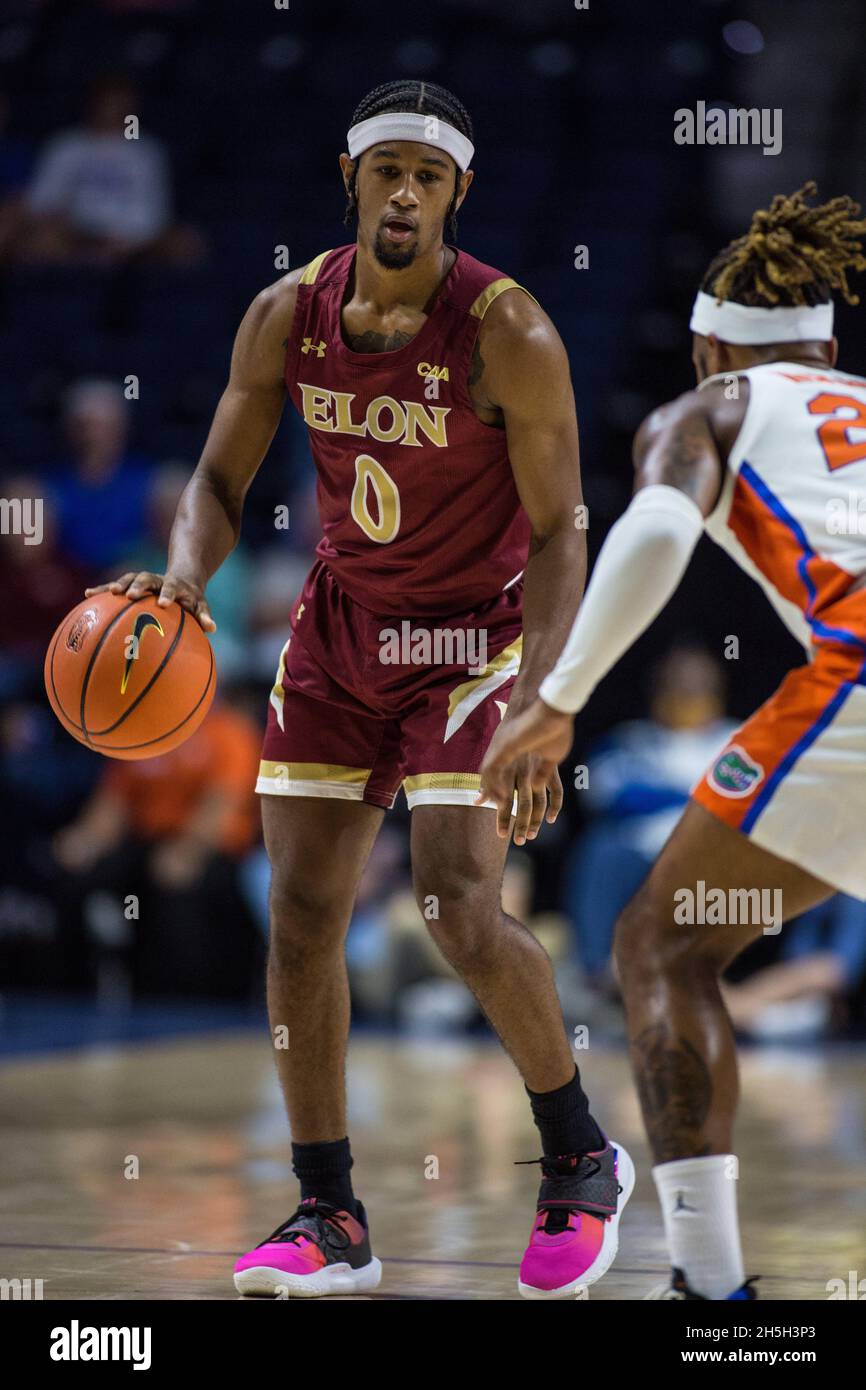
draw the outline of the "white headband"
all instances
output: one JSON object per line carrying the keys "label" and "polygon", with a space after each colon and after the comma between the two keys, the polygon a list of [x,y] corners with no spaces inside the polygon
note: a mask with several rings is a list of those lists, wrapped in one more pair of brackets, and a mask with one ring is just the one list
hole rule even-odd
{"label": "white headband", "polygon": [[719,303],[713,295],[699,292],[694,302],[690,323],[691,330],[705,336],[712,334],[726,342],[737,345],[753,345],[799,341],[829,341],[833,335],[834,306],[832,302],[815,306],[771,307],[748,306],[726,300]]}
{"label": "white headband", "polygon": [[373,116],[354,125],[348,130],[348,152],[353,159],[375,144],[389,140],[414,141],[438,147],[453,158],[462,173],[469,167],[475,149],[470,140],[454,127],[438,117],[422,113],[394,112]]}

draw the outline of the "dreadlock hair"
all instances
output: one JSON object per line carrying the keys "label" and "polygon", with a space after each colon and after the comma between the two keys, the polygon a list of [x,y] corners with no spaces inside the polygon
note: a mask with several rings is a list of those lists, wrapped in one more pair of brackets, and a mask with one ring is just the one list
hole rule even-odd
{"label": "dreadlock hair", "polygon": [[[416,112],[438,117],[454,127],[474,143],[472,121],[466,109],[454,94],[440,85],[416,79],[401,79],[380,85],[372,90],[357,106],[350,121],[351,126],[376,115],[394,112]],[[349,226],[357,209],[357,182],[358,160],[356,158],[350,179],[344,223]],[[460,170],[458,170],[453,194],[446,215],[446,223],[449,234],[454,241],[457,237],[457,222],[455,206],[459,189]]]}
{"label": "dreadlock hair", "polygon": [[726,246],[710,264],[700,288],[720,300],[758,307],[813,305],[829,302],[832,290],[838,290],[848,304],[857,304],[860,298],[849,290],[847,269],[866,270],[866,261],[859,238],[866,232],[866,221],[857,219],[861,206],[845,195],[811,208],[806,200],[817,194],[815,181],[808,181],[792,195],[776,195],[769,208],[755,211],[749,231]]}

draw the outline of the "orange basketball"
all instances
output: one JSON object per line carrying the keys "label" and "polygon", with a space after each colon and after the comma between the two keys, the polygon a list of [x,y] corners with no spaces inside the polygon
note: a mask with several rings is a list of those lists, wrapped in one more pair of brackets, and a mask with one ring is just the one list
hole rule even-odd
{"label": "orange basketball", "polygon": [[159,608],[154,594],[132,602],[122,595],[101,593],[80,603],[61,623],[50,642],[44,666],[45,686],[51,706],[66,730],[82,743],[112,758],[142,759],[165,753],[181,744],[200,726],[212,702],[217,679],[211,645],[196,620],[176,603]]}

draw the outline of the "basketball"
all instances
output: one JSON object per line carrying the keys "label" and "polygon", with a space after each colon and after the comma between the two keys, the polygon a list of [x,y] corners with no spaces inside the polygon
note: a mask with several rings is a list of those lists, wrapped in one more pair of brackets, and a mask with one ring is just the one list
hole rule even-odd
{"label": "basketball", "polygon": [[51,707],[65,729],[78,741],[109,757],[134,760],[154,757],[176,748],[200,726],[211,704],[216,686],[215,664],[210,643],[196,620],[175,602],[159,608],[154,594],[135,601],[107,592],[90,597],[73,609],[58,627],[49,645],[44,668],[45,687]]}

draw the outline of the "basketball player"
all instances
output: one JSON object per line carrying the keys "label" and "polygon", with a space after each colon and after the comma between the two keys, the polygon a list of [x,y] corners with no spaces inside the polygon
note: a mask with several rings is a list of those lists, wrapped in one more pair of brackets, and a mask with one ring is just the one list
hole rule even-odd
{"label": "basketball player", "polygon": [[562,790],[555,762],[529,754],[508,771],[514,795],[506,811],[475,808],[481,760],[495,728],[529,705],[561,650],[580,597],[586,547],[575,517],[581,501],[577,426],[566,352],[549,318],[514,281],[442,240],[471,184],[472,125],[455,96],[426,82],[400,81],[374,89],[356,110],[340,162],[358,243],[323,253],[258,296],[240,327],[229,381],[203,455],[177,511],[166,576],[130,573],[110,587],[135,598],[151,590],[183,604],[212,631],[204,586],[238,539],[244,496],[276,429],[287,390],[309,427],[324,536],[296,606],[273,690],[258,784],[272,875],[268,995],[271,1026],[290,1040],[275,1052],[291,1126],[301,1205],[266,1241],[238,1261],[234,1282],[241,1293],[317,1296],[373,1289],[380,1279],[363,1207],[353,1194],[344,1080],[349,1004],[343,945],[360,876],[385,814],[402,783],[412,812],[411,851],[416,896],[438,946],[468,984],[521,1074],[541,1136],[542,1187],[519,1285],[528,1298],[565,1297],[602,1276],[616,1253],[618,1220],[634,1180],[629,1156],[600,1132],[589,1111],[561,1016],[549,958],[532,935],[500,908],[507,828],[522,845],[561,809]]}
{"label": "basketball player", "polygon": [[481,793],[504,807],[510,795],[508,768],[529,750],[556,762],[571,748],[574,718],[604,675],[652,621],[674,592],[704,529],[756,580],[806,650],[808,663],[791,671],[773,696],[737,731],[692,792],[692,799],[650,874],[618,922],[615,950],[624,993],[632,1060],[650,1144],[673,1272],[672,1283],[649,1297],[714,1300],[755,1298],[744,1273],[738,1232],[732,1130],[738,1086],[734,1037],[719,991],[720,973],[764,928],[747,910],[732,925],[681,924],[682,889],[741,890],[781,889],[784,918],[793,918],[839,890],[866,900],[866,865],[862,845],[866,793],[866,527],[839,515],[866,498],[866,379],[836,370],[832,290],[854,304],[845,271],[866,268],[859,240],[866,228],[850,198],[810,207],[811,183],[790,197],[779,196],[710,265],[690,318],[698,388],[651,413],[635,439],[636,495],[603,544],[584,603],[559,660],[530,708],[496,733],[482,767]]}

